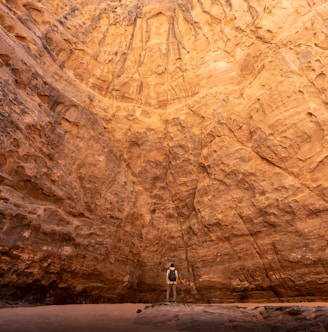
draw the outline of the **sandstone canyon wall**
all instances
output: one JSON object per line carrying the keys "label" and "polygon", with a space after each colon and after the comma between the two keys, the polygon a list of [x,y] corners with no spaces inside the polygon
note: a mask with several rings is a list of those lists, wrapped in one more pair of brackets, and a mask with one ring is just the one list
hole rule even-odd
{"label": "sandstone canyon wall", "polygon": [[178,296],[180,301],[197,301],[286,300],[292,298],[311,300],[328,297],[328,184],[328,145],[326,132],[328,124],[328,4],[322,0],[126,0],[0,0],[0,231],[0,297],[2,302],[56,303],[122,301],[162,301],[165,293],[164,274],[169,262],[175,261],[181,277]]}

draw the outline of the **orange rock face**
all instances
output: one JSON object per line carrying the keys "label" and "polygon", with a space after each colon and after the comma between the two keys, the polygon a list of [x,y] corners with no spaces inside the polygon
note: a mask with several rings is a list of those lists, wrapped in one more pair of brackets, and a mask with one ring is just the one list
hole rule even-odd
{"label": "orange rock face", "polygon": [[79,0],[0,0],[0,7],[0,249],[1,301],[25,301],[33,303],[56,303],[122,301],[162,301],[165,295],[165,269],[174,260],[181,278],[177,299],[184,301],[286,300],[297,297],[308,301],[328,297],[327,243],[328,239],[328,144],[327,139],[328,67],[328,7],[325,1],[292,1],[136,0],[125,1]]}

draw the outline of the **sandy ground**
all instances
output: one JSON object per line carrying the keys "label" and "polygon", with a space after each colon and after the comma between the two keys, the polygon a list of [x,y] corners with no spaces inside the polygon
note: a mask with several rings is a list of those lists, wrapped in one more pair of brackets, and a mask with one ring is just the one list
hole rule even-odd
{"label": "sandy ground", "polygon": [[85,305],[42,306],[34,307],[6,308],[0,309],[0,332],[55,332],[73,332],[77,331],[82,332],[106,332],[120,332],[141,331],[150,332],[155,331],[162,332],[166,332],[171,330],[137,325],[133,323],[138,314],[137,311],[143,309],[145,305],[141,304],[83,304]]}
{"label": "sandy ground", "polygon": [[291,331],[306,331],[311,332],[328,331],[328,303],[245,304],[229,304],[225,305],[203,304],[184,304],[180,303],[172,304],[157,303],[159,304],[91,304],[77,305],[4,308],[0,309],[0,332],[7,332],[60,332],[72,332],[76,331],[83,332],[112,332],[123,332],[138,331],[147,332],[194,331],[214,332],[221,331],[239,331],[243,332],[252,331],[266,332]]}

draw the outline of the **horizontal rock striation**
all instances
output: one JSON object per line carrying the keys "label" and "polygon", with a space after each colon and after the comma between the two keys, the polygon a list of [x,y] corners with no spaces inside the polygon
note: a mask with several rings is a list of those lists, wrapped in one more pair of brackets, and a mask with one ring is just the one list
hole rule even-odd
{"label": "horizontal rock striation", "polygon": [[174,261],[180,273],[179,300],[208,302],[299,299],[316,300],[328,297],[327,243],[328,239],[327,128],[328,7],[325,1],[264,2],[239,0],[132,0],[128,1],[46,0],[0,0],[0,252],[1,302],[60,303],[162,301],[165,291],[164,274],[169,262]]}

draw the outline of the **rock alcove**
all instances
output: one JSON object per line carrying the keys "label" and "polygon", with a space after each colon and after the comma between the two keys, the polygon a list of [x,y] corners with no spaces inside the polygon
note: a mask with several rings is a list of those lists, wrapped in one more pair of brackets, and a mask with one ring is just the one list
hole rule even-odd
{"label": "rock alcove", "polygon": [[327,242],[328,238],[327,129],[328,8],[326,1],[186,0],[132,0],[128,1],[76,0],[0,0],[0,252],[0,301],[54,304],[65,303],[162,301],[165,291],[164,274],[168,264],[174,260],[181,277],[179,296],[181,301],[200,302],[311,300],[326,298],[328,290]]}

